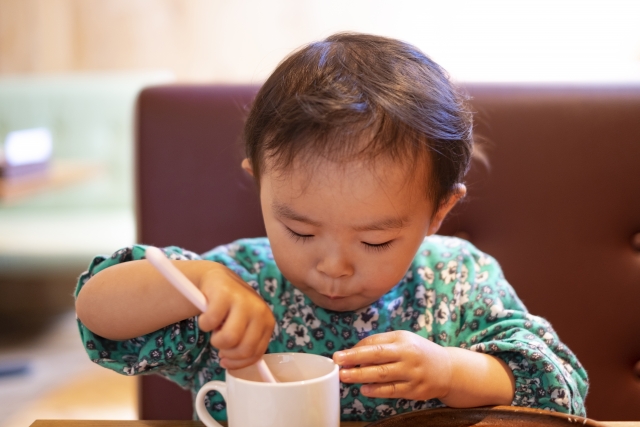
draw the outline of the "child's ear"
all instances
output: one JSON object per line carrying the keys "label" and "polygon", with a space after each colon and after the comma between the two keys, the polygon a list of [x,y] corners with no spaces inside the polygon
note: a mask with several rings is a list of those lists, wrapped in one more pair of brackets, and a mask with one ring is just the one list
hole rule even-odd
{"label": "child's ear", "polygon": [[254,176],[253,169],[250,162],[248,158],[245,158],[241,163],[241,165],[242,169],[243,169],[252,176]]}
{"label": "child's ear", "polygon": [[438,211],[433,217],[430,224],[427,232],[427,236],[434,234],[438,231],[440,227],[446,216],[456,204],[460,200],[466,195],[466,187],[464,184],[458,183],[453,193],[447,200],[444,204],[441,205]]}

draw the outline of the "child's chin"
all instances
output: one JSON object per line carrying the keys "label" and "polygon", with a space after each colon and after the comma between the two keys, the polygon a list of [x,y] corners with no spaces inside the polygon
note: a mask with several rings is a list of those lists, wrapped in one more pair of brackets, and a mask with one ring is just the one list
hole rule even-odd
{"label": "child's chin", "polygon": [[321,295],[314,297],[310,297],[314,303],[318,306],[328,310],[340,312],[355,311],[369,304],[363,304],[363,301],[353,297],[347,297],[335,299],[331,299]]}

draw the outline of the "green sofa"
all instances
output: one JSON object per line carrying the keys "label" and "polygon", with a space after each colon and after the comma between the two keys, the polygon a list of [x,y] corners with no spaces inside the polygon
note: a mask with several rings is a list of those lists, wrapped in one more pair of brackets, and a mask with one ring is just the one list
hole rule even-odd
{"label": "green sofa", "polygon": [[120,246],[132,243],[135,239],[133,195],[133,128],[135,100],[142,88],[173,81],[172,73],[164,71],[150,72],[90,73],[43,76],[0,77],[0,142],[10,131],[40,127],[47,127],[53,135],[53,161],[69,160],[97,166],[101,172],[85,180],[9,202],[0,200],[0,315],[22,313],[31,309],[48,312],[71,306],[73,282],[95,254],[111,252]]}

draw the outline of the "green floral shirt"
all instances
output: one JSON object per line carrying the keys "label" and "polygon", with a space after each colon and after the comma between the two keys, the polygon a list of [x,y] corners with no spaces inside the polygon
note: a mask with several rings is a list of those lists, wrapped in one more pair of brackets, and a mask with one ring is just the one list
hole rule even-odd
{"label": "green floral shirt", "polygon": [[[216,248],[201,256],[177,247],[163,248],[170,259],[207,259],[223,264],[238,274],[260,294],[271,308],[277,321],[267,352],[307,352],[331,357],[335,351],[351,348],[367,335],[396,330],[409,330],[442,346],[455,346],[494,355],[505,361],[512,370],[516,381],[513,405],[540,408],[585,416],[584,401],[588,386],[587,374],[574,354],[561,343],[548,321],[529,313],[505,279],[497,262],[464,240],[433,235],[425,239],[403,279],[377,302],[353,312],[335,312],[316,306],[284,277],[274,262],[268,238],[244,239]],[[196,393],[203,384],[212,380],[224,380],[224,370],[220,367],[217,350],[209,344],[209,333],[199,330],[196,318],[189,318],[144,336],[124,341],[112,341],[94,334],[78,321],[81,337],[90,358],[96,363],[125,375],[157,373]],[[370,421],[408,411],[443,406],[438,400],[414,401],[403,399],[373,399],[360,395],[360,385],[341,384],[341,417],[343,421]],[[135,245],[118,251],[110,257],[96,257],[79,279],[76,294],[91,276],[112,265],[144,258],[145,246]],[[213,417],[220,420],[226,420],[226,404],[219,394],[210,392],[206,404]]]}

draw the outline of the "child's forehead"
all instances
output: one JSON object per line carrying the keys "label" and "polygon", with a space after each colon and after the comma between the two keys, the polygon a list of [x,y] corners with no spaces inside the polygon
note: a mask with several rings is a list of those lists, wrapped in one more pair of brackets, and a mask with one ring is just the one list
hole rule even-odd
{"label": "child's forehead", "polygon": [[422,198],[426,197],[426,192],[428,176],[424,162],[412,162],[408,159],[393,159],[386,156],[380,156],[374,159],[357,159],[346,161],[335,161],[319,158],[311,160],[302,158],[296,159],[287,167],[281,167],[267,163],[262,179],[270,179],[273,187],[281,189],[287,188],[291,192],[306,194],[329,189],[334,192],[353,191],[357,190],[371,194],[375,192],[391,192],[402,193],[412,199],[418,197]]}

